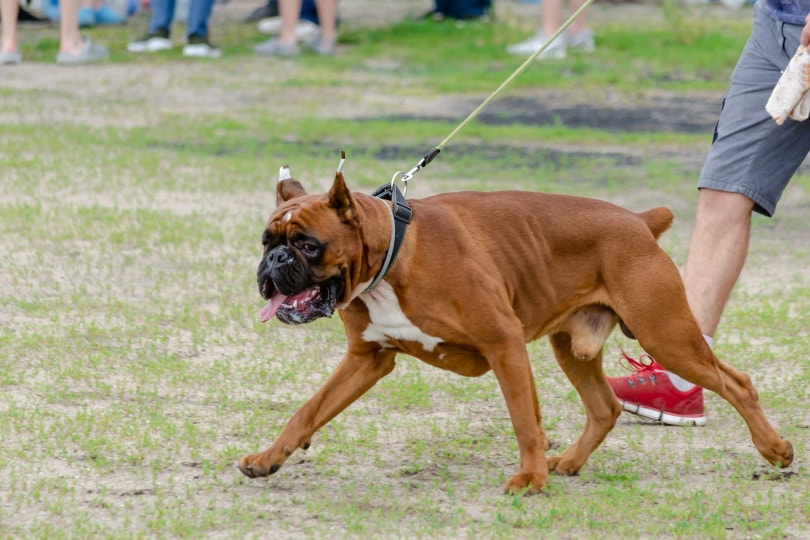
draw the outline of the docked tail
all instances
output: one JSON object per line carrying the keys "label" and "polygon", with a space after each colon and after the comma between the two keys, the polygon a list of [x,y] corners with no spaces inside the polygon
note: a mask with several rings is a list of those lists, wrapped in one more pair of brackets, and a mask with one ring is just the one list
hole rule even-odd
{"label": "docked tail", "polygon": [[673,221],[674,215],[667,207],[658,207],[638,214],[645,222],[653,234],[656,239],[671,226]]}

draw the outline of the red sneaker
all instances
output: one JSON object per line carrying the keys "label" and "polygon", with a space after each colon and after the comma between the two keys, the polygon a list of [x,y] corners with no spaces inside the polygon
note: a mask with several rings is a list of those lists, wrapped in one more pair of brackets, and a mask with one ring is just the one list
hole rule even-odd
{"label": "red sneaker", "polygon": [[672,383],[666,371],[647,354],[641,355],[638,360],[631,358],[622,351],[622,357],[629,365],[634,374],[626,377],[606,377],[609,383],[625,411],[670,425],[685,425],[704,426],[707,421],[704,411],[703,392],[702,387],[696,386],[687,391],[680,391]]}

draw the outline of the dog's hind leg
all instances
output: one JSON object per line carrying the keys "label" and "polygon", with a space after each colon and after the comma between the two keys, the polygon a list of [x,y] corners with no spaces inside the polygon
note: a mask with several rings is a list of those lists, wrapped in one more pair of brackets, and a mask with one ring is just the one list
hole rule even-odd
{"label": "dog's hind leg", "polygon": [[576,358],[572,350],[572,342],[570,334],[561,332],[549,336],[557,361],[577,391],[586,410],[586,423],[583,431],[578,440],[560,455],[548,458],[549,470],[559,474],[572,475],[578,472],[592,453],[601,443],[613,427],[621,412],[621,408],[605,378],[602,368],[602,354],[601,350],[593,357],[586,361]]}
{"label": "dog's hind leg", "polygon": [[671,260],[662,251],[650,257],[635,262],[633,266],[649,269],[647,274],[618,273],[618,290],[632,292],[623,294],[616,309],[646,352],[665,368],[689,381],[718,394],[730,403],[744,419],[748,427],[754,444],[763,457],[771,464],[786,467],[793,461],[793,446],[781,437],[767,419],[760,405],[757,392],[748,375],[734,369],[717,359],[706,342],[689,308],[680,275]]}
{"label": "dog's hind leg", "polygon": [[667,346],[654,345],[649,348],[641,338],[640,344],[666,369],[708,390],[715,392],[731,404],[744,419],[749,429],[754,445],[764,458],[773,465],[781,467],[788,467],[794,458],[792,444],[781,437],[766,417],[760,405],[757,392],[749,376],[717,359],[695,326],[692,339],[677,339],[683,334],[678,330],[678,321],[668,321],[667,326],[672,339]]}

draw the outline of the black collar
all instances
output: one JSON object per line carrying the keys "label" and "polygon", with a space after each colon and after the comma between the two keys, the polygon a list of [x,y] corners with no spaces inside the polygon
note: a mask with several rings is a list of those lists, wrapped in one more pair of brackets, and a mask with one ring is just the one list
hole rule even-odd
{"label": "black collar", "polygon": [[385,260],[382,267],[366,290],[369,291],[376,287],[383,278],[393,263],[404,239],[405,234],[412,217],[412,210],[408,204],[404,196],[395,184],[391,183],[382,186],[375,191],[372,195],[382,200],[390,200],[392,204],[391,212],[392,230],[391,238]]}

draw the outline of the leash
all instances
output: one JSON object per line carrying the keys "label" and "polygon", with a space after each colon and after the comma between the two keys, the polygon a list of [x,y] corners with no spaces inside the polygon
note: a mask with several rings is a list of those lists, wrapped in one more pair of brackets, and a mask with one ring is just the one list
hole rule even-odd
{"label": "leash", "polygon": [[[470,122],[516,78],[553,42],[571,25],[594,0],[586,0],[584,4],[578,9],[532,54],[442,141],[422,158],[413,168],[406,173],[398,171],[394,174],[389,184],[384,184],[371,195],[382,200],[388,200],[392,201],[391,216],[391,237],[386,257],[380,270],[365,291],[371,291],[383,279],[394,260],[403,242],[408,225],[411,220],[413,212],[404,196],[407,191],[407,182],[413,179],[414,175],[434,160],[449,141]],[[345,160],[345,152],[341,150],[341,159],[338,169],[341,173]],[[397,187],[396,182],[398,178],[403,184],[402,191]]]}
{"label": "leash", "polygon": [[398,178],[403,184],[402,194],[407,193],[407,182],[413,179],[414,175],[435,159],[447,143],[485,108],[516,78],[553,42],[581,15],[584,10],[592,4],[594,0],[586,0],[584,4],[573,13],[556,31],[503,82],[443,140],[429,152],[410,170],[406,174],[398,170],[391,179],[392,186]]}

